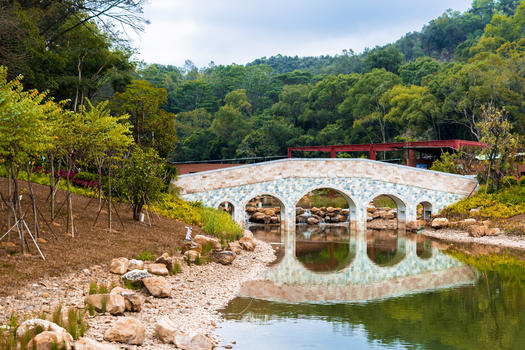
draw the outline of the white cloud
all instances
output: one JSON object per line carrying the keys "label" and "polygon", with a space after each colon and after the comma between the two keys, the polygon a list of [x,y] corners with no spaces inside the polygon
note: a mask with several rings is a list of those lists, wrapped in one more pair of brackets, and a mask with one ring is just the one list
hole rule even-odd
{"label": "white cloud", "polygon": [[365,48],[392,42],[408,32],[418,30],[430,20],[437,17],[449,7],[462,11],[469,7],[470,0],[443,0],[439,2],[415,0],[400,0],[396,1],[378,0],[359,1],[343,0],[278,0],[256,1],[226,0],[220,1],[198,0],[189,1],[175,0],[151,0],[145,9],[145,15],[151,22],[144,33],[133,41],[141,53],[137,57],[149,63],[171,64],[181,66],[186,59],[191,59],[198,66],[204,66],[213,60],[216,64],[246,63],[256,58],[278,54],[296,56],[332,54],[340,53],[344,49],[352,49],[359,53]]}

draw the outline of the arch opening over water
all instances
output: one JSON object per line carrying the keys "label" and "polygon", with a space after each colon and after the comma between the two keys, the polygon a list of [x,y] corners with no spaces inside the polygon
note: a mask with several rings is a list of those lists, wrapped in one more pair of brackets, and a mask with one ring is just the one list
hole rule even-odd
{"label": "arch opening over water", "polygon": [[319,225],[327,224],[342,225],[348,225],[353,219],[355,222],[356,210],[355,202],[350,197],[342,191],[334,188],[327,187],[325,188],[318,188],[312,189],[302,195],[295,204],[296,224]]}
{"label": "arch opening over water", "polygon": [[376,230],[396,230],[404,225],[406,217],[406,206],[403,200],[401,200],[398,196],[390,194],[379,194],[374,197],[368,202],[366,210],[366,228]]}
{"label": "arch opening over water", "polygon": [[280,199],[273,195],[267,194],[262,194],[253,197],[249,200],[247,202],[245,206],[245,211],[246,215],[245,218],[246,226],[254,224],[275,225],[279,226],[284,220],[285,207],[283,202]]}
{"label": "arch opening over water", "polygon": [[417,219],[426,220],[430,220],[432,216],[432,205],[430,202],[426,201],[421,201],[417,206],[417,211],[416,216],[417,214]]}

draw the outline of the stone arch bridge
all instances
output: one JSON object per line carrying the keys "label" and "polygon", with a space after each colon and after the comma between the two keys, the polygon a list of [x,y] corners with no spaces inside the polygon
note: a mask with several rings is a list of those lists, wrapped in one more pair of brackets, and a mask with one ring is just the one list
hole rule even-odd
{"label": "stone arch bridge", "polygon": [[270,195],[280,200],[283,220],[286,227],[293,227],[295,223],[295,205],[303,196],[316,189],[325,188],[336,190],[344,196],[349,204],[351,220],[358,224],[366,222],[366,209],[369,202],[379,195],[387,195],[396,202],[399,221],[411,221],[416,219],[417,205],[423,202],[435,214],[441,209],[456,202],[472,193],[478,185],[477,181],[472,177],[444,173],[364,159],[309,159],[286,159],[190,174],[179,176],[173,184],[181,188],[181,197],[190,201],[200,201],[206,206],[218,208],[221,203],[228,202],[234,207],[233,217],[241,226],[245,224],[244,209],[249,201],[257,196]]}

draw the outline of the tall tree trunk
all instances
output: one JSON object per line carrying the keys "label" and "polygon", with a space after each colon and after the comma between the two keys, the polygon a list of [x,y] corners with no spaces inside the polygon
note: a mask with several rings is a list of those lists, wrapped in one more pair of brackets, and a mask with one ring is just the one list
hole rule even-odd
{"label": "tall tree trunk", "polygon": [[68,164],[66,168],[67,174],[66,173],[67,189],[67,219],[66,232],[71,233],[72,236],[75,237],[74,222],[72,204],[71,188],[70,179],[70,174],[72,170],[72,161],[68,159]]}
{"label": "tall tree trunk", "polygon": [[32,202],[33,215],[34,225],[34,235],[35,239],[38,238],[40,232],[39,231],[37,212],[36,200],[34,194],[31,180],[31,176],[33,168],[33,165],[30,165],[28,161],[26,164],[27,178],[27,182],[31,200]]}
{"label": "tall tree trunk", "polygon": [[108,208],[107,206],[108,214],[108,229],[111,234],[112,231],[112,222],[111,203],[112,197],[111,193],[112,189],[111,184],[111,168],[109,165],[108,170],[108,191],[107,200]]}
{"label": "tall tree trunk", "polygon": [[[24,219],[22,218],[21,205],[19,195],[18,178],[17,180],[18,174],[18,169],[15,168],[11,161],[11,170],[13,182],[13,201],[15,212],[15,223],[19,219]],[[22,252],[22,254],[25,254],[25,245],[24,228],[22,220],[18,221],[18,227],[20,243]]]}
{"label": "tall tree trunk", "polygon": [[54,154],[50,153],[48,158],[50,163],[50,206],[51,220],[53,220],[55,216],[55,181],[54,160]]}
{"label": "tall tree trunk", "polygon": [[[8,179],[8,188],[7,199],[8,205],[12,207],[12,185],[11,181],[12,181],[11,167],[6,163],[5,166],[7,171]],[[11,213],[8,209],[7,218],[7,223],[8,229],[11,228]]]}
{"label": "tall tree trunk", "polygon": [[102,207],[102,171],[103,161],[99,160],[97,160],[98,174],[98,211],[100,211]]}

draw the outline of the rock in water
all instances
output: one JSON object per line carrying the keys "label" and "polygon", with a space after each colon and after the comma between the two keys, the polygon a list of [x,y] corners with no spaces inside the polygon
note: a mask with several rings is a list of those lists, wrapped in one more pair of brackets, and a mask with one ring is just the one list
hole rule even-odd
{"label": "rock in water", "polygon": [[437,218],[433,219],[431,224],[432,228],[439,229],[445,227],[447,227],[449,223],[449,220],[446,218]]}
{"label": "rock in water", "polygon": [[168,281],[162,277],[150,277],[152,278],[147,278],[143,280],[145,286],[149,293],[155,297],[170,297],[172,288]]}
{"label": "rock in water", "polygon": [[144,341],[146,334],[146,330],[143,324],[138,320],[134,318],[128,317],[123,317],[114,322],[112,325],[104,335],[104,339],[107,341],[112,341],[129,344],[137,345],[141,345]]}
{"label": "rock in water", "polygon": [[120,348],[113,346],[115,345],[107,344],[103,344],[89,338],[84,337],[79,339],[79,340],[75,342],[74,347],[75,350],[117,350]]}
{"label": "rock in water", "polygon": [[175,323],[168,317],[164,317],[158,321],[155,327],[155,335],[164,343],[175,343],[175,336],[183,334],[178,331]]}
{"label": "rock in water", "polygon": [[[93,294],[95,295],[90,295],[85,299],[86,304],[90,304],[94,307],[97,312],[108,312],[113,315],[123,314],[126,309],[125,298],[119,294]],[[104,308],[104,303],[105,305],[105,311]]]}
{"label": "rock in water", "polygon": [[130,261],[129,259],[128,271],[137,270],[142,270],[144,267],[144,263],[142,260],[132,259]]}
{"label": "rock in water", "polygon": [[169,272],[165,265],[161,263],[157,263],[155,264],[151,264],[147,265],[147,271],[155,275],[166,276],[170,273]]}
{"label": "rock in water", "polygon": [[124,257],[119,257],[121,258],[116,258],[111,260],[110,267],[110,272],[116,274],[120,274],[120,275],[124,274],[128,271],[129,261],[128,259]]}
{"label": "rock in water", "polygon": [[212,350],[212,345],[208,338],[201,334],[192,333],[188,334],[181,334],[175,336],[175,345],[179,348],[185,350]]}
{"label": "rock in water", "polygon": [[30,349],[42,350],[63,349],[69,350],[72,349],[73,339],[71,335],[66,332],[43,331],[37,335],[28,343],[27,348]]}
{"label": "rock in water", "polygon": [[216,250],[212,251],[212,255],[213,261],[217,262],[224,265],[229,265],[235,260],[236,256],[235,252],[229,251],[214,251]]}
{"label": "rock in water", "polygon": [[154,276],[147,271],[145,270],[133,270],[126,273],[122,276],[123,281],[128,281],[134,285],[141,284],[143,279],[152,277]]}

